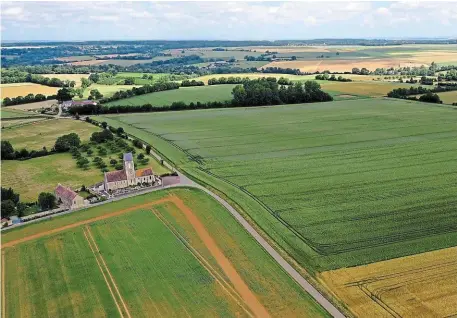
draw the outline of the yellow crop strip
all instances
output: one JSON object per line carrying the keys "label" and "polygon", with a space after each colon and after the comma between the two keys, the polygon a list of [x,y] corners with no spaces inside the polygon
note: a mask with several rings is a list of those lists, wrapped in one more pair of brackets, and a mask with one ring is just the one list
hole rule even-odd
{"label": "yellow crop strip", "polygon": [[361,317],[416,317],[420,316],[437,317],[449,317],[457,313],[457,247],[444,249],[375,263],[367,265],[322,272],[319,276],[320,281],[348,306],[355,315]]}

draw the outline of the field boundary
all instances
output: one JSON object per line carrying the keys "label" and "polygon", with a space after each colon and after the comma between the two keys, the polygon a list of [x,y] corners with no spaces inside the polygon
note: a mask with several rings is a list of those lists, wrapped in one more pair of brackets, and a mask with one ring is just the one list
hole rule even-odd
{"label": "field boundary", "polygon": [[[121,294],[113,277],[103,257],[100,252],[99,252],[99,256],[108,274],[117,293],[129,318],[131,318],[130,312],[129,311]],[[90,230],[89,226],[86,226],[86,230],[96,249],[98,251],[100,251],[92,234]]]}

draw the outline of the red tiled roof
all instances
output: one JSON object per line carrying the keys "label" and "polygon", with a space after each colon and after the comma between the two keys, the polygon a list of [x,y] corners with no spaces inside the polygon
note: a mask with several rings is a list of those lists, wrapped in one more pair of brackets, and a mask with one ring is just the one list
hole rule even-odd
{"label": "red tiled roof", "polygon": [[125,170],[120,170],[116,171],[106,172],[105,174],[107,182],[113,182],[127,180],[127,176],[126,175]]}
{"label": "red tiled roof", "polygon": [[140,177],[149,176],[153,175],[153,172],[151,168],[149,167],[145,168],[137,170],[136,171],[136,177]]}
{"label": "red tiled roof", "polygon": [[70,189],[59,184],[56,188],[55,191],[56,195],[60,197],[61,198],[65,198],[69,200],[73,200],[77,195],[77,193]]}

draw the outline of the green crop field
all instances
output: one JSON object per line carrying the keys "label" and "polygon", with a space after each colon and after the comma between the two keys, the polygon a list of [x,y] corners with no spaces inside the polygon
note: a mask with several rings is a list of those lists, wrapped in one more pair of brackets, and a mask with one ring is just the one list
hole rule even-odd
{"label": "green crop field", "polygon": [[[199,190],[185,189],[174,189],[147,194],[96,207],[17,228],[2,234],[4,279],[2,283],[6,306],[2,308],[5,317],[46,316],[77,317],[100,316],[116,317],[120,316],[145,317],[149,315],[164,316],[209,316],[242,317],[252,316],[253,305],[243,297],[248,293],[255,296],[260,306],[273,316],[328,317],[329,315],[306,294],[249,235],[220,204]],[[245,289],[241,290],[230,274],[223,271],[224,264],[218,262],[218,255],[211,252],[217,247],[245,284]],[[207,241],[199,235],[203,228],[213,238],[215,245],[207,245]],[[201,227],[196,227],[186,218],[189,214],[199,220]],[[33,239],[17,242],[31,235],[36,235]],[[183,210],[179,202],[185,205]],[[55,231],[51,236],[50,229]]]}
{"label": "green crop field", "polygon": [[121,125],[129,132],[150,143],[178,166],[192,176],[220,191],[252,218],[262,229],[302,265],[311,271],[318,271],[362,264],[455,245],[457,241],[456,161],[457,147],[456,111],[452,108],[399,100],[383,99],[365,99],[335,102],[285,106],[211,110],[108,116],[102,118],[116,127]]}
{"label": "green crop field", "polygon": [[457,91],[452,91],[448,92],[445,92],[437,94],[439,95],[441,100],[446,104],[450,104],[457,103]]}
{"label": "green crop field", "polygon": [[148,104],[155,106],[159,106],[170,105],[174,102],[179,102],[181,101],[186,103],[195,102],[225,101],[232,99],[231,92],[235,85],[215,85],[213,86],[183,87],[176,90],[172,90],[159,92],[136,96],[107,103],[106,106],[123,105],[132,106]]}

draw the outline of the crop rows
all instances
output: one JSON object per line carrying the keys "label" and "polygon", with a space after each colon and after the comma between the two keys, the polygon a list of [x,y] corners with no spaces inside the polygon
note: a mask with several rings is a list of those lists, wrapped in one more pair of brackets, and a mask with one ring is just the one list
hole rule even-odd
{"label": "crop rows", "polygon": [[[291,231],[314,251],[305,257],[313,257],[322,269],[351,266],[412,253],[455,245],[457,241],[457,203],[455,199],[457,170],[457,138],[456,113],[452,109],[402,101],[372,99],[317,104],[209,111],[200,111],[145,115],[131,115],[115,119],[141,129],[163,140],[186,155],[189,163],[182,165],[191,173],[196,169],[224,185],[236,189],[256,202],[278,221],[278,231]],[[265,217],[260,214],[252,216],[262,227]],[[305,251],[297,250],[296,259],[303,260]]]}

